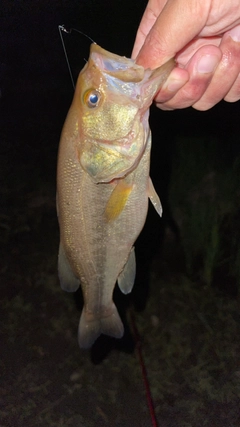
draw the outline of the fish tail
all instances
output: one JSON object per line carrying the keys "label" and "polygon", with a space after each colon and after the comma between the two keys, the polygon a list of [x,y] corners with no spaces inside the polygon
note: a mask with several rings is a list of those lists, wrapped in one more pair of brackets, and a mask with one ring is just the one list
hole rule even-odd
{"label": "fish tail", "polygon": [[115,305],[113,302],[110,310],[108,310],[107,316],[104,312],[104,315],[100,316],[99,315],[94,317],[88,314],[84,308],[83,309],[80,320],[78,332],[78,338],[79,346],[86,349],[91,347],[97,338],[102,334],[104,334],[116,338],[120,338],[124,335],[124,330],[123,325]]}

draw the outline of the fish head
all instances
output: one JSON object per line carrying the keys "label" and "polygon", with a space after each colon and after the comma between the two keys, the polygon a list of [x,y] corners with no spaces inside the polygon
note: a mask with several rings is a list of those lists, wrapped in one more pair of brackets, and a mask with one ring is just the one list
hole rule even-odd
{"label": "fish head", "polygon": [[108,182],[114,179],[124,177],[137,166],[145,149],[149,128],[148,122],[149,108],[156,93],[174,66],[174,61],[168,63],[156,70],[146,70],[141,66],[137,65],[134,60],[116,55],[105,50],[96,44],[91,44],[89,60],[79,75],[73,100],[72,107],[77,113],[77,127],[78,131],[77,146],[78,157],[82,167],[95,183]]}

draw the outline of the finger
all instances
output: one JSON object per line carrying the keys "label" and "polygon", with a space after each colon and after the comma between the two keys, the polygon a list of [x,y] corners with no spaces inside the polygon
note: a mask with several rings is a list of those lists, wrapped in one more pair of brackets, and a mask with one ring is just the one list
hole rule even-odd
{"label": "finger", "polygon": [[[209,1],[201,2],[194,0],[182,2],[181,0],[169,0],[165,5],[162,11],[155,22],[147,36],[145,41],[137,57],[136,62],[144,67],[153,69],[158,67],[172,57],[191,41],[196,35],[200,33],[207,20],[209,7],[208,5]],[[199,19],[192,19],[197,16]]]}
{"label": "finger", "polygon": [[[222,58],[216,70],[212,79],[211,83],[199,101],[194,104],[193,107],[199,110],[207,110],[226,97],[229,91],[230,91],[238,77],[240,69],[240,26],[238,26],[233,29],[225,33],[222,39],[222,41],[219,47],[222,52]],[[236,91],[237,85],[235,89]]]}
{"label": "finger", "polygon": [[[235,102],[239,100],[240,98],[240,70],[239,68],[239,72],[235,81],[230,90],[224,98],[225,101],[230,102]],[[228,33],[231,37],[236,42],[238,47],[239,47],[240,39],[240,25],[237,26],[228,32]],[[237,57],[238,61],[239,59],[239,57],[240,51]]]}
{"label": "finger", "polygon": [[[162,95],[160,91],[156,98],[158,108],[176,109],[177,108],[186,108],[196,103],[202,97],[208,86],[221,59],[222,54],[220,49],[215,46],[207,45],[200,48],[190,60],[186,67],[185,71],[187,71],[189,75],[189,79],[183,87],[179,91],[175,93],[173,97],[166,102],[163,96],[164,106],[158,105]],[[166,91],[165,84],[162,91]],[[168,81],[166,83],[167,86]]]}
{"label": "finger", "polygon": [[239,100],[240,98],[240,74],[238,74],[238,76],[230,90],[224,98],[225,101],[230,102],[235,102]]}
{"label": "finger", "polygon": [[177,54],[175,58],[177,62],[180,66],[185,67],[186,65],[197,51],[202,47],[208,45],[212,45],[219,46],[221,42],[222,38],[222,36],[217,36],[213,37],[198,37],[189,42],[187,46],[186,46],[179,52]]}
{"label": "finger", "polygon": [[172,71],[167,80],[164,84],[161,89],[155,97],[155,101],[158,103],[164,103],[173,98],[180,89],[186,84],[189,79],[189,74],[187,70],[181,68],[175,67]]}
{"label": "finger", "polygon": [[162,10],[167,0],[149,0],[138,29],[132,53],[132,57],[134,60],[137,56],[142,46],[143,45],[147,35],[151,29],[157,19],[157,18]]}

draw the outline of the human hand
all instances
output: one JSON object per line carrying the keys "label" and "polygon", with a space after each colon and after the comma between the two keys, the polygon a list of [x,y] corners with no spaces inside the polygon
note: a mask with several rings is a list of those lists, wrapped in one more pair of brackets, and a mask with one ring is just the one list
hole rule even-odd
{"label": "human hand", "polygon": [[169,110],[191,106],[199,110],[207,110],[223,99],[229,102],[234,102],[240,99],[240,0],[149,0],[137,33],[132,56],[137,63],[152,69],[156,68],[172,57],[176,59],[177,65],[160,91],[155,98],[158,108]]}

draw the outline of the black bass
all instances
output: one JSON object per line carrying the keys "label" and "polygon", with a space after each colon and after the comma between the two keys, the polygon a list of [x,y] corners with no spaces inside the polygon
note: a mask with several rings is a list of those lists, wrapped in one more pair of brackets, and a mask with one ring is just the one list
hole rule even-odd
{"label": "black bass", "polygon": [[78,336],[80,347],[89,348],[101,333],[121,339],[124,332],[123,326],[112,297],[116,281],[124,294],[131,292],[135,278],[135,262],[134,243],[145,223],[149,198],[160,216],[162,212],[161,204],[149,176],[151,137],[148,120],[149,108],[156,93],[167,78],[174,66],[174,59],[155,70],[145,69],[130,59],[110,53],[96,44],[92,44],[88,61],[79,75],[73,100],[64,125],[59,146],[57,178],[57,207],[60,230],[60,241],[58,265],[59,276],[62,289],[73,292],[81,285],[84,299],[84,305],[80,320]]}

